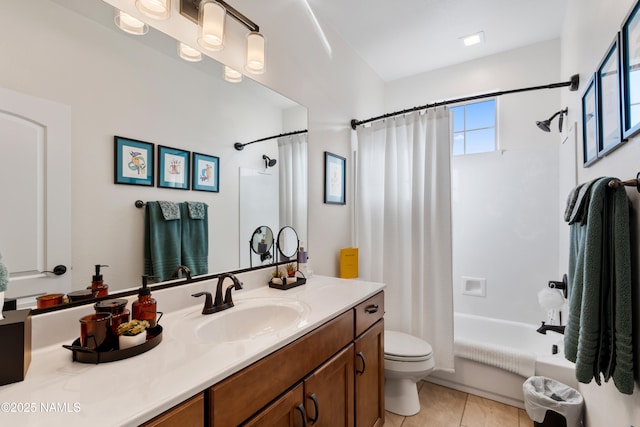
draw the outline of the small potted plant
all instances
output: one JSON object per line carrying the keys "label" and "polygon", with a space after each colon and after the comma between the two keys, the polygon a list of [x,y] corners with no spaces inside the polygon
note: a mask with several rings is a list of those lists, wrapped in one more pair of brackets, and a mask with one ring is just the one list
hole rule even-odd
{"label": "small potted plant", "polygon": [[293,263],[288,263],[286,266],[287,273],[288,277],[295,277],[296,271],[295,264]]}
{"label": "small potted plant", "polygon": [[150,326],[148,321],[144,320],[132,320],[118,326],[118,337],[119,349],[121,350],[143,344],[146,342],[146,330]]}

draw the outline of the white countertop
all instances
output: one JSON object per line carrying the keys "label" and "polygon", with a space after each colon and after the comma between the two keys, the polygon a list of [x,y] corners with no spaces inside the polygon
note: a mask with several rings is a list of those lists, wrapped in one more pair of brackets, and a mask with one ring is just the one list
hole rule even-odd
{"label": "white countertop", "polygon": [[[32,360],[24,381],[0,387],[0,425],[23,426],[59,425],[72,426],[130,426],[138,425],[165,411],[298,338],[383,289],[384,285],[379,283],[314,276],[303,286],[284,291],[262,286],[250,290],[234,291],[233,299],[237,306],[225,311],[205,316],[200,314],[205,300],[189,297],[193,291],[189,285],[169,289],[165,298],[171,293],[184,292],[189,305],[164,314],[160,322],[163,327],[163,340],[158,346],[145,353],[129,359],[96,365],[73,362],[71,352],[63,348],[62,344],[72,344],[68,339],[32,351]],[[277,334],[264,334],[253,339],[222,343],[208,341],[196,336],[197,327],[214,318],[256,303],[258,298],[285,298],[297,301],[305,310],[305,319]],[[197,287],[215,291],[215,283],[200,282]],[[161,290],[154,295],[158,301],[158,310],[163,311]],[[38,336],[46,335],[47,331],[37,331]],[[93,310],[91,305],[83,309],[88,312]]]}

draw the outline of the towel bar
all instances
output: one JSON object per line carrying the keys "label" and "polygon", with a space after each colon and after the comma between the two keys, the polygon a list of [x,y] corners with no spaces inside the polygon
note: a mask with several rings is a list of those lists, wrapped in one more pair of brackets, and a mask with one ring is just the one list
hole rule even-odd
{"label": "towel bar", "polygon": [[640,193],[640,172],[636,175],[636,179],[627,180],[625,181],[615,180],[611,180],[608,184],[610,188],[616,188],[622,186],[635,186],[638,192]]}

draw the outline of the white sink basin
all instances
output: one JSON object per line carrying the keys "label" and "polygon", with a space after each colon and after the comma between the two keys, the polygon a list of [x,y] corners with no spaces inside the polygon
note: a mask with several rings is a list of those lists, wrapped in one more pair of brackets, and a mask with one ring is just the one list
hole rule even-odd
{"label": "white sink basin", "polygon": [[250,340],[265,336],[271,336],[296,329],[305,325],[310,308],[302,302],[280,298],[257,298],[236,301],[235,306],[222,312],[208,315],[212,317],[196,327],[195,333],[199,339],[209,342],[229,342]]}

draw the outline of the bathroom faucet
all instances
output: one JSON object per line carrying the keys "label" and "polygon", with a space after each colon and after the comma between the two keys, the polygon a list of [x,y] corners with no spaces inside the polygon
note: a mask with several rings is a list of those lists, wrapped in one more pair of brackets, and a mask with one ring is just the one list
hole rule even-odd
{"label": "bathroom faucet", "polygon": [[[201,314],[210,314],[225,310],[234,306],[232,299],[231,291],[234,289],[239,290],[243,288],[242,284],[233,274],[225,273],[219,276],[216,291],[215,299],[214,301],[210,292],[199,292],[191,295],[195,297],[205,296],[205,304]],[[223,283],[226,278],[230,278],[234,283],[226,289],[224,301],[222,295]]]}
{"label": "bathroom faucet", "polygon": [[545,334],[545,336],[548,330],[556,332],[562,334],[564,334],[565,326],[555,325],[546,325],[544,321],[540,322],[542,323],[541,325],[537,330],[538,333]]}
{"label": "bathroom faucet", "polygon": [[174,271],[172,276],[178,278],[178,274],[181,270],[186,279],[186,283],[187,283],[191,282],[192,278],[191,276],[191,272],[189,268],[183,265],[179,265]]}

